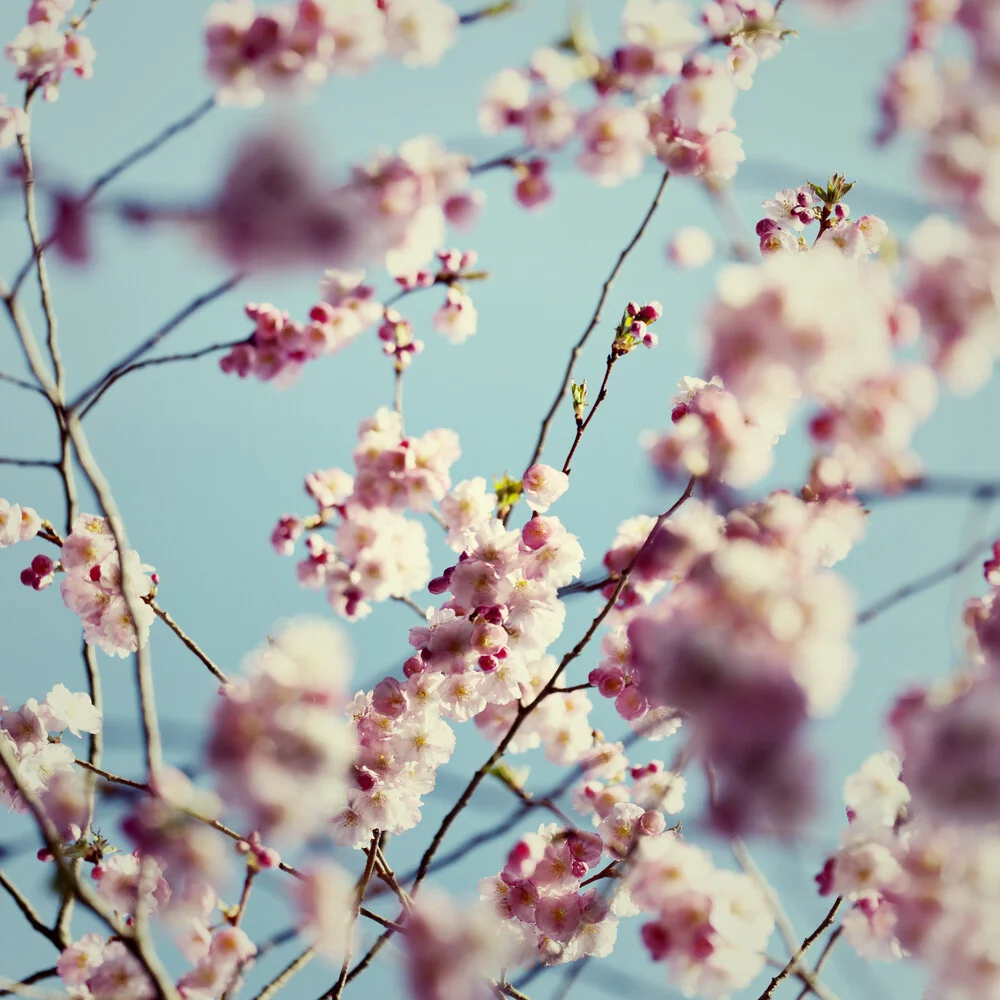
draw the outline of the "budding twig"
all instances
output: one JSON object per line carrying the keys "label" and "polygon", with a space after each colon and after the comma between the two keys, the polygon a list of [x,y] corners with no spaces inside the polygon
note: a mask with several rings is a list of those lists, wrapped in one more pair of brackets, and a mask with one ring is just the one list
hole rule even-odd
{"label": "budding twig", "polygon": [[542,454],[551,424],[562,400],[569,388],[577,361],[587,341],[600,322],[603,309],[611,289],[629,255],[641,239],[658,207],[670,175],[666,170],[661,179],[653,199],[636,232],[620,254],[614,266],[605,281],[592,317],[588,325],[572,349],[558,391],[542,421],[539,433],[532,456],[525,468],[534,465]]}

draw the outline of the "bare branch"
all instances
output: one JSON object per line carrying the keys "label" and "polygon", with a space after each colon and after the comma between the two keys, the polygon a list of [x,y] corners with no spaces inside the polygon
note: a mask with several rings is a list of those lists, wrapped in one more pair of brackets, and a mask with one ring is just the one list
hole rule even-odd
{"label": "bare branch", "polygon": [[237,286],[245,277],[244,273],[238,272],[188,303],[144,341],[112,366],[108,371],[79,393],[69,406],[70,410],[76,410],[87,403],[84,413],[88,412],[110,385],[124,375],[127,370],[134,370],[136,363],[189,318],[206,305],[221,297]]}
{"label": "bare branch", "polygon": [[269,1000],[285,987],[291,979],[315,957],[315,950],[311,945],[293,959],[286,967],[257,994],[254,1000]]}
{"label": "bare branch", "polygon": [[25,895],[17,887],[0,868],[0,886],[6,891],[32,928],[53,944],[56,949],[61,951],[68,943],[61,940],[55,931],[48,927],[41,919],[37,911]]}
{"label": "bare branch", "polygon": [[[214,98],[209,98],[187,115],[166,127],[152,139],[128,154],[93,181],[80,200],[81,206],[86,206],[97,196],[100,191],[128,169],[157,151],[168,141],[200,121],[215,106]],[[21,269],[13,285],[12,294],[16,296],[31,267],[30,259]],[[41,245],[42,250],[46,249],[55,241],[55,233],[49,235]]]}
{"label": "bare branch", "polygon": [[80,412],[81,419],[87,415],[112,385],[129,373],[149,367],[172,363],[199,359],[213,353],[228,350],[246,341],[244,340],[215,343],[194,351],[146,359],[123,368],[101,386],[99,390],[86,404]]}
{"label": "bare branch", "polygon": [[843,897],[837,897],[830,909],[816,929],[805,938],[799,948],[792,956],[782,970],[776,974],[757,1000],[771,1000],[777,987],[791,974],[795,972],[799,963],[804,955],[821,935],[825,929],[832,924],[843,902]]}
{"label": "bare branch", "polygon": [[39,971],[24,977],[19,982],[11,983],[6,987],[0,990],[0,997],[11,995],[29,996],[29,991],[24,991],[24,987],[29,987],[43,980],[58,976],[58,970],[54,967],[50,967]]}
{"label": "bare branch", "polygon": [[175,634],[188,649],[197,657],[218,680],[224,684],[229,684],[229,678],[208,656],[193,639],[184,632],[168,612],[159,605],[154,599],[150,598],[146,602],[154,612]]}
{"label": "bare branch", "polygon": [[898,588],[876,601],[857,615],[857,624],[862,625],[872,620],[887,610],[907,599],[933,587],[960,573],[977,561],[992,544],[996,537],[995,533],[981,539],[967,549],[961,556]]}
{"label": "bare branch", "polygon": [[590,322],[570,352],[569,360],[557,393],[541,424],[539,435],[531,458],[526,468],[536,463],[543,451],[551,423],[559,406],[569,387],[577,361],[588,339],[599,324],[605,303],[612,287],[629,255],[641,239],[659,205],[669,177],[669,171],[664,171],[651,204],[634,235],[619,255],[618,259],[604,283],[596,306]]}

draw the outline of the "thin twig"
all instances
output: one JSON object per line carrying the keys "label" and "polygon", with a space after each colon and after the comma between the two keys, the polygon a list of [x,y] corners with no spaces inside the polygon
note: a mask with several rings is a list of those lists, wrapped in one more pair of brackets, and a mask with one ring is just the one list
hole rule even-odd
{"label": "thin twig", "polygon": [[[88,403],[92,396],[100,397],[109,385],[123,375],[127,369],[133,369],[138,361],[152,350],[172,332],[204,306],[219,298],[238,285],[245,277],[244,273],[239,272],[195,298],[188,303],[144,341],[117,362],[106,372],[78,394],[68,408],[75,410]],[[97,401],[96,397],[87,407],[88,412]]]}
{"label": "thin twig", "polygon": [[31,392],[41,394],[43,397],[45,394],[38,386],[19,378],[0,371],[0,381],[6,382]]}
{"label": "thin twig", "polygon": [[[160,149],[168,140],[195,124],[213,108],[215,103],[214,98],[209,98],[188,114],[165,128],[153,138],[127,155],[105,171],[91,183],[79,201],[81,207],[88,205],[100,191],[128,169]],[[12,293],[16,295],[33,263],[29,260],[22,268],[13,284]],[[48,248],[55,240],[57,234],[51,233],[41,245],[43,250]]]}
{"label": "thin twig", "polygon": [[[32,257],[37,274],[41,306],[46,325],[48,349],[52,363],[58,397],[61,403],[64,395],[65,378],[58,338],[58,325],[52,302],[51,289],[42,243],[38,226],[35,193],[35,178],[28,129],[17,134],[17,142],[22,156],[25,220],[32,248]],[[34,92],[29,89],[24,106],[26,114],[30,114],[31,98]]]}
{"label": "thin twig", "polygon": [[128,374],[149,367],[178,362],[199,359],[213,353],[231,349],[245,342],[241,340],[216,343],[194,351],[146,359],[123,368],[101,386],[100,390],[89,400],[80,412],[81,419],[87,415],[112,385]]}
{"label": "thin twig", "polygon": [[55,931],[48,927],[41,919],[37,911],[28,899],[0,868],[0,886],[6,891],[32,928],[61,951],[67,945],[59,939]]}
{"label": "thin twig", "polygon": [[513,722],[490,757],[475,773],[455,805],[444,818],[421,859],[411,892],[415,893],[426,876],[433,857],[455,819],[464,808],[485,776],[503,755],[524,722],[538,704],[551,693],[568,665],[582,653],[601,624],[616,604],[636,564],[663,523],[692,496],[696,479],[692,476],[681,496],[668,510],[661,514],[647,538],[623,572],[612,594],[576,645],[563,656],[555,672],[532,701],[520,708]]}
{"label": "thin twig", "polygon": [[577,418],[575,436],[563,465],[562,472],[568,476],[571,472],[571,464],[578,446],[585,432],[589,426],[597,410],[606,397],[608,384],[613,367],[619,356],[613,352],[608,355],[604,376],[598,394],[594,403],[585,419]]}
{"label": "thin twig", "polygon": [[837,897],[830,909],[815,930],[806,937],[799,948],[792,956],[784,967],[776,974],[757,1000],[771,1000],[777,987],[791,974],[795,971],[801,959],[827,927],[832,924],[843,901],[843,897]]}
{"label": "thin twig", "polygon": [[989,549],[997,535],[992,534],[986,538],[982,538],[969,548],[959,557],[900,587],[881,598],[859,613],[856,620],[858,625],[863,625],[897,604],[937,585],[962,572],[983,555],[984,551]]}
{"label": "thin twig", "polygon": [[[816,977],[821,971],[833,948],[836,944],[843,932],[843,923],[834,929],[827,941],[812,971],[812,977]],[[811,992],[816,992],[816,983],[807,982],[803,986],[796,1000],[803,1000]]]}
{"label": "thin twig", "polygon": [[359,915],[368,885],[375,868],[381,836],[380,831],[376,829],[373,833],[363,873],[355,889],[355,903],[348,924],[344,957],[340,973],[336,983],[325,996],[332,1000],[340,1000],[345,987],[352,957],[354,929]]}
{"label": "thin twig", "polygon": [[410,598],[404,595],[392,595],[391,599],[406,606],[412,610],[418,615],[422,622],[426,622],[426,609],[422,608],[414,601]]}
{"label": "thin twig", "polygon": [[268,1000],[275,995],[303,968],[315,957],[315,949],[311,945],[293,959],[286,967],[257,994],[254,1000]]}
{"label": "thin twig", "polygon": [[229,678],[208,656],[193,639],[184,632],[168,612],[159,605],[154,599],[151,598],[145,601],[154,612],[174,633],[189,650],[197,657],[218,680],[224,684],[229,684]]}
{"label": "thin twig", "polygon": [[19,981],[11,984],[5,988],[0,989],[0,997],[11,995],[27,995],[22,987],[29,987],[36,983],[47,979],[57,977],[58,971],[56,967],[45,968],[23,978]]}
{"label": "thin twig", "polygon": [[550,427],[559,406],[569,387],[577,361],[588,339],[599,324],[605,303],[612,287],[629,255],[641,239],[659,205],[669,177],[669,171],[665,171],[660,181],[652,202],[634,235],[619,255],[615,264],[605,281],[592,317],[588,325],[570,352],[569,359],[557,393],[543,420],[531,460],[527,463],[526,468],[534,465],[542,454]]}
{"label": "thin twig", "polygon": [[789,955],[794,954],[798,948],[798,938],[787,912],[782,904],[778,894],[756,863],[744,842],[734,838],[730,843],[731,852],[737,863],[744,872],[755,881],[770,905],[776,924],[788,951]]}
{"label": "thin twig", "polygon": [[0,465],[5,465],[30,468],[33,467],[58,469],[59,465],[58,461],[35,459],[26,459],[7,457],[0,457]]}

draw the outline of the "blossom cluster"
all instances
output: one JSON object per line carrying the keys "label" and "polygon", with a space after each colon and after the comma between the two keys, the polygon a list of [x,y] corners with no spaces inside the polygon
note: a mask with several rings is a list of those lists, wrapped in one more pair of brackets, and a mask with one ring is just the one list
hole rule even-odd
{"label": "blossom cluster", "polygon": [[[75,841],[85,820],[85,799],[82,778],[74,766],[75,756],[71,747],[61,741],[60,734],[68,731],[78,737],[83,733],[100,733],[103,717],[86,693],[72,693],[61,683],[54,686],[42,703],[32,698],[15,710],[0,701],[0,737],[17,759],[17,776],[23,789],[39,796],[46,811],[59,831]],[[28,811],[11,774],[0,765],[0,802],[19,812]]]}
{"label": "blossom cluster", "polygon": [[[70,72],[83,79],[93,76],[93,64],[96,54],[92,43],[80,30],[80,26],[71,18],[69,30],[62,25],[76,0],[32,0],[27,15],[27,23],[6,47],[5,52],[7,58],[16,68],[18,79],[24,81],[32,90],[39,89],[47,101],[57,100],[62,77]],[[4,115],[4,109],[0,108],[0,149],[6,144],[2,138],[6,129],[2,127],[5,117],[19,132],[27,127],[26,119],[19,118],[18,109],[13,109],[13,115]]]}
{"label": "blossom cluster", "polygon": [[457,12],[443,0],[301,0],[259,11],[252,0],[230,0],[212,6],[206,19],[207,73],[218,84],[217,99],[226,104],[251,107],[262,102],[269,92],[310,92],[332,75],[355,75],[365,72],[384,52],[410,67],[435,66],[454,42],[459,22]]}
{"label": "blossom cluster", "polygon": [[[156,988],[142,964],[122,940],[115,938],[107,939],[96,933],[88,933],[73,942],[61,952],[57,965],[58,975],[73,997],[127,997],[131,1000],[150,1000],[158,994]],[[196,964],[177,981],[177,990],[187,1000],[214,1000],[240,987],[243,973],[251,967],[257,948],[243,930],[235,926],[223,925],[198,946],[198,959],[190,958],[191,948],[186,956]]]}
{"label": "blossom cluster", "polygon": [[314,152],[302,138],[286,128],[272,128],[249,137],[235,154],[220,189],[211,204],[196,216],[207,245],[242,271],[281,268],[307,264],[352,271],[372,263],[384,263],[392,275],[408,275],[423,267],[445,242],[445,222],[460,226],[471,224],[483,199],[482,191],[469,188],[471,159],[446,150],[435,137],[423,136],[405,141],[396,152],[381,150],[367,163],[354,166],[348,179],[335,187],[320,173]]}
{"label": "blossom cluster", "polygon": [[400,415],[383,407],[373,417],[360,423],[358,444],[354,453],[356,476],[337,468],[319,471],[306,478],[306,490],[317,502],[319,513],[308,520],[285,515],[272,533],[272,543],[279,554],[289,555],[307,527],[336,526],[334,543],[315,531],[306,536],[307,558],[298,565],[298,578],[306,587],[325,587],[330,605],[340,614],[352,620],[370,613],[372,603],[407,595],[427,583],[431,571],[425,531],[421,524],[404,516],[405,509],[427,513],[451,485],[449,470],[460,454],[457,436],[450,430],[431,431],[418,438],[404,435]]}
{"label": "blossom cluster", "polygon": [[346,797],[348,772],[354,749],[354,728],[345,721],[346,684],[351,662],[341,633],[323,620],[291,621],[248,658],[245,675],[224,687],[213,714],[206,753],[223,801],[248,817],[251,827],[263,836],[292,841],[303,838],[320,829],[341,808]]}
{"label": "blossom cluster", "polygon": [[518,942],[510,927],[498,919],[489,907],[481,905],[458,907],[441,892],[425,892],[407,917],[406,954],[406,975],[411,994],[420,1000],[487,1000],[496,995],[490,981],[501,969],[513,964],[518,957]]}
{"label": "blossom cluster", "polygon": [[[525,69],[506,68],[488,84],[480,109],[480,126],[489,135],[518,127],[528,148],[540,154],[513,164],[518,180],[515,192],[520,203],[530,209],[552,197],[545,156],[578,138],[581,148],[576,160],[580,169],[608,187],[640,174],[648,156],[654,155],[675,174],[695,176],[712,185],[731,178],[744,157],[741,140],[733,134],[732,110],[738,91],[750,88],[758,62],[777,54],[783,30],[770,3],[727,0],[705,4],[700,25],[691,20],[687,5],[671,0],[628,0],[622,12],[622,43],[606,58],[575,37],[571,53],[548,48],[537,50]],[[581,82],[589,86],[594,104],[580,110],[570,99],[570,91]],[[725,62],[714,59],[698,49],[706,42],[729,49]],[[678,77],[660,96],[652,96],[666,77]]]}
{"label": "blossom cluster", "polygon": [[[686,377],[672,403],[672,429],[648,437],[652,464],[669,479],[691,475],[737,488],[755,484],[771,470],[773,446],[784,433],[800,399],[811,398],[820,405],[809,426],[817,455],[812,477],[827,491],[842,487],[899,489],[920,476],[921,464],[910,448],[914,430],[932,413],[937,399],[935,374],[924,365],[898,362],[897,350],[915,340],[921,308],[894,287],[886,264],[871,258],[886,239],[886,224],[873,215],[851,222],[842,196],[852,187],[836,174],[824,189],[814,185],[780,191],[765,204],[766,216],[757,227],[765,260],[756,266],[738,265],[723,271],[705,323],[711,381]],[[810,248],[802,230],[818,221],[820,232]],[[925,294],[915,287],[912,298]]]}
{"label": "blossom cluster", "polygon": [[864,514],[855,500],[835,496],[807,501],[779,491],[762,502],[731,512],[711,542],[706,537],[700,554],[679,530],[652,540],[650,564],[660,555],[664,576],[691,560],[679,584],[648,606],[637,602],[626,622],[604,640],[608,656],[591,677],[629,718],[641,718],[648,705],[678,710],[692,728],[694,743],[715,771],[716,788],[710,804],[711,822],[730,834],[750,829],[791,830],[810,814],[813,783],[803,737],[808,718],[831,712],[845,691],[855,659],[847,640],[854,620],[851,594],[841,578],[824,568],[842,559],[860,534]]}
{"label": "blossom cluster", "polygon": [[[153,567],[143,563],[135,549],[125,552],[126,571],[124,575],[111,525],[106,518],[82,513],[73,523],[72,530],[61,546],[60,567],[64,573],[60,588],[63,601],[82,621],[85,641],[100,648],[109,655],[126,657],[148,641],[149,629],[156,615],[145,599],[154,596],[157,579]],[[123,583],[129,584],[127,593],[123,588]]]}
{"label": "blossom cluster", "polygon": [[602,858],[605,848],[600,835],[592,832],[563,828],[556,824],[542,825],[537,833],[524,835],[509,852],[504,868],[496,875],[482,880],[479,884],[481,899],[491,902],[496,912],[520,932],[525,950],[547,964],[559,964],[588,956],[603,957],[611,953],[617,937],[618,916],[636,912],[626,905],[612,908],[598,883],[587,889],[583,884]]}
{"label": "blossom cluster", "polygon": [[748,875],[715,868],[707,852],[683,841],[679,835],[667,830],[659,836],[640,838],[634,864],[627,877],[626,887],[634,907],[654,917],[641,930],[642,941],[654,962],[666,962],[672,980],[686,995],[725,996],[748,985],[764,966],[766,946],[775,925],[770,904],[757,883]]}

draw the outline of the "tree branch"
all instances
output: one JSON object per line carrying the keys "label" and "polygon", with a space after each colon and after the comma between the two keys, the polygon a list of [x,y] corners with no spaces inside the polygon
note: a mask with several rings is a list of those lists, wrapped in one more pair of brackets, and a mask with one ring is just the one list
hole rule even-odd
{"label": "tree branch", "polygon": [[830,909],[817,928],[806,937],[799,948],[792,956],[784,967],[776,974],[757,1000],[771,1000],[777,987],[791,974],[795,971],[801,959],[827,927],[832,924],[843,901],[843,897],[837,897]]}
{"label": "tree branch", "polygon": [[619,255],[618,259],[605,281],[592,317],[588,325],[572,349],[559,389],[550,407],[542,421],[538,438],[531,458],[526,467],[534,465],[542,454],[550,427],[559,406],[569,387],[577,361],[587,341],[600,322],[602,311],[611,289],[629,255],[641,239],[659,205],[669,177],[669,171],[665,171],[660,181],[651,204],[634,235]]}
{"label": "tree branch", "polygon": [[77,410],[86,403],[84,414],[92,408],[110,385],[125,374],[127,370],[134,370],[138,361],[152,350],[172,332],[204,306],[223,296],[238,285],[245,277],[244,272],[238,272],[224,281],[193,299],[144,341],[117,362],[106,372],[78,394],[69,406],[70,410]]}

